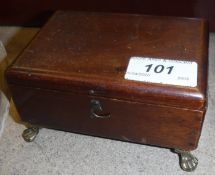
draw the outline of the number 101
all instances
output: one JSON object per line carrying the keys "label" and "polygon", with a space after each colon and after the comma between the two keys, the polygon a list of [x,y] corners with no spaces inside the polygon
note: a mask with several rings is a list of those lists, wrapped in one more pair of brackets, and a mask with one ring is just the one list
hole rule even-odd
{"label": "number 101", "polygon": [[[165,70],[167,70],[167,74],[171,74],[172,70],[173,70],[174,66],[166,67],[163,65],[158,65],[154,67],[154,72],[157,73],[161,73]],[[153,66],[153,64],[149,64],[149,65],[144,66],[148,68],[147,69],[146,72],[150,72],[150,71]]]}

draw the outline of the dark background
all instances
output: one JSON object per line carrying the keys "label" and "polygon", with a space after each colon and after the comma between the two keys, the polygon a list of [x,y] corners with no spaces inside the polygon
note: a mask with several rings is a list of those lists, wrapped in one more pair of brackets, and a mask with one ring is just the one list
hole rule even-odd
{"label": "dark background", "polygon": [[208,19],[210,23],[210,30],[215,32],[215,0],[91,0],[87,1],[83,0],[1,0],[0,5],[0,25],[14,25],[37,26],[41,26],[54,11],[59,9],[63,10],[94,11],[112,12],[131,13],[149,14],[153,15],[172,16],[197,17],[202,17]]}

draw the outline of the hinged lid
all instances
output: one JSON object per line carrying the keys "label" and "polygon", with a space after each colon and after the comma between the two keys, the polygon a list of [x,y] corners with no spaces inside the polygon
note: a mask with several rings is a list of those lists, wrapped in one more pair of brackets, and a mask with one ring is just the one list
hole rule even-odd
{"label": "hinged lid", "polygon": [[[25,50],[13,65],[7,70],[7,78],[9,83],[33,87],[87,94],[131,101],[136,101],[146,103],[195,109],[204,109],[206,101],[207,81],[207,65],[208,39],[207,26],[205,21],[201,19],[195,19],[164,17],[159,17],[139,15],[95,13],[71,12],[65,12],[59,11],[54,15]],[[132,80],[125,79],[126,71],[131,57],[138,57],[161,58],[163,59],[196,62],[198,68],[197,75],[197,85],[193,87],[180,85],[169,84],[165,84]],[[156,70],[159,74],[162,67]]]}

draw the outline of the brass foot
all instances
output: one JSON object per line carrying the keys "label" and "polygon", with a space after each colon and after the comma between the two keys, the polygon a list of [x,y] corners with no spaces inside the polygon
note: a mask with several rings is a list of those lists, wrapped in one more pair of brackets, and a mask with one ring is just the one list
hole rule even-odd
{"label": "brass foot", "polygon": [[22,135],[23,139],[27,142],[31,142],[34,141],[34,140],[38,134],[39,132],[39,128],[37,127],[31,127],[29,128],[28,128],[24,130]]}
{"label": "brass foot", "polygon": [[179,154],[180,158],[180,165],[182,169],[183,170],[189,172],[190,172],[194,171],[197,167],[198,163],[198,159],[193,155],[190,152],[177,149],[175,149],[175,152]]}

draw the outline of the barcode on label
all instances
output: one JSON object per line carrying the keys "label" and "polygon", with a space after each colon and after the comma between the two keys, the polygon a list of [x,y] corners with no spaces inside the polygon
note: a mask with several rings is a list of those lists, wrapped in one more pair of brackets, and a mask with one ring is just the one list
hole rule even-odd
{"label": "barcode on label", "polygon": [[175,85],[183,86],[196,87],[197,85],[197,72],[198,66],[196,62],[179,60],[163,59],[152,58],[144,57],[131,57],[128,64],[127,70],[124,77],[125,79],[152,83],[157,83]]}

